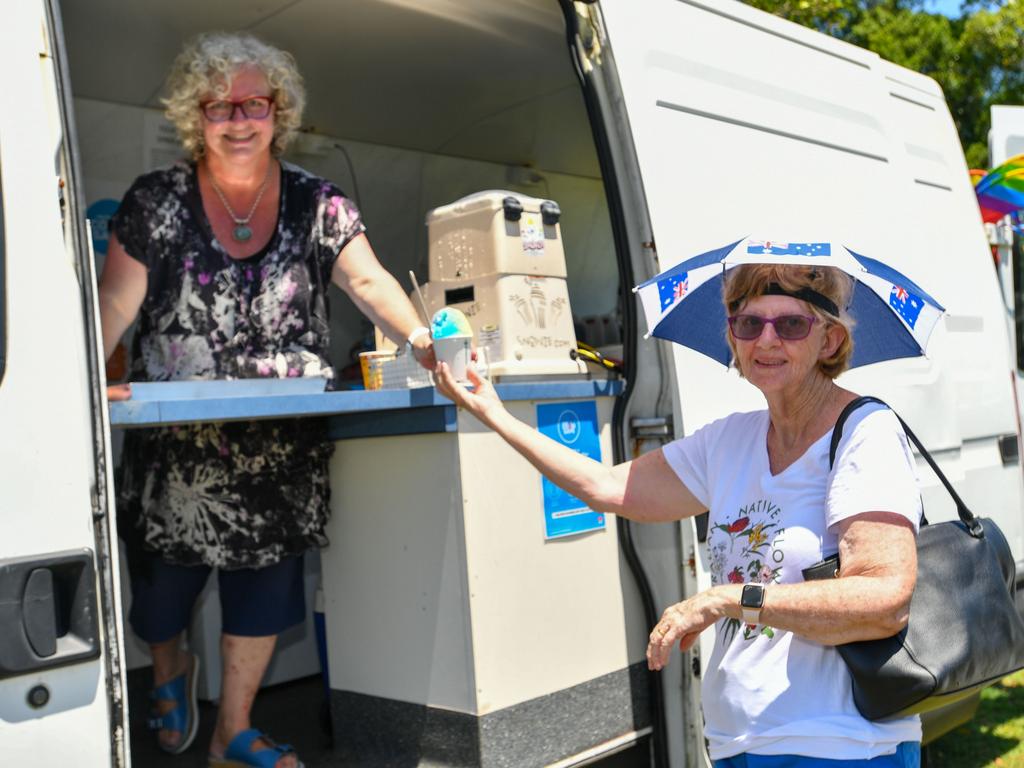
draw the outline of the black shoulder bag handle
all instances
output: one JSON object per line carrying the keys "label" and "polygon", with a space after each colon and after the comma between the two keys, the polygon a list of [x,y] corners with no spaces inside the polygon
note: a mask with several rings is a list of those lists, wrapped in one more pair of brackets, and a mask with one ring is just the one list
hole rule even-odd
{"label": "black shoulder bag handle", "polygon": [[[920,440],[896,412],[892,411],[901,425],[908,438],[912,442],[951,496],[956,506],[959,518],[963,521],[972,535],[979,538],[985,535],[982,527]],[[830,468],[834,466],[836,455],[846,421],[853,412],[862,406],[871,403],[875,403],[892,410],[883,400],[870,396],[861,396],[847,405],[839,415],[831,438],[829,462]],[[922,514],[921,525],[928,525],[927,521]]]}

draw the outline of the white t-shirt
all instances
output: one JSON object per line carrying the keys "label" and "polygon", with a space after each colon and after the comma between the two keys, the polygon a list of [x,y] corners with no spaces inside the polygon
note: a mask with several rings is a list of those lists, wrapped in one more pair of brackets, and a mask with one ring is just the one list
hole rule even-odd
{"label": "white t-shirt", "polygon": [[[710,510],[707,542],[713,583],[802,583],[802,569],[838,551],[837,522],[867,511],[891,511],[904,516],[917,527],[922,512],[913,457],[905,435],[892,411],[873,404],[856,409],[845,424],[832,471],[829,467],[831,430],[781,473],[771,475],[767,452],[768,411],[738,413],[707,425],[690,436],[664,446],[664,457],[688,489]],[[884,722],[870,722],[859,714],[853,701],[849,674],[836,649],[768,626],[747,627],[734,618],[717,621],[714,650],[704,669],[702,696],[711,759],[720,759],[744,752],[769,755],[789,754],[838,759],[867,759],[894,752],[900,742],[921,740],[920,720],[916,716]]]}

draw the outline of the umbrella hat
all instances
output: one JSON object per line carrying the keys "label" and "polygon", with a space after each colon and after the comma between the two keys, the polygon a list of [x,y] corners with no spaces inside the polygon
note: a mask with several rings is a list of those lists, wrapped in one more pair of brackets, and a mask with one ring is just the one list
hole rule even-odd
{"label": "umbrella hat", "polygon": [[923,355],[934,327],[944,312],[944,308],[915,282],[890,266],[833,242],[786,242],[745,239],[690,258],[634,288],[640,296],[649,330],[647,335],[674,341],[704,354],[728,366],[732,356],[726,339],[727,317],[722,300],[722,282],[728,270],[744,264],[778,264],[837,268],[854,278],[854,289],[848,310],[856,322],[853,332],[854,350],[850,366],[855,367],[886,360]]}

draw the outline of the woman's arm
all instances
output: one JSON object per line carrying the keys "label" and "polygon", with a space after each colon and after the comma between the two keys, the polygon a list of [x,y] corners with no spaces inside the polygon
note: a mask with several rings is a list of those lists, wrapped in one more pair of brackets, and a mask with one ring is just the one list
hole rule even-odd
{"label": "woman's arm", "polygon": [[[379,262],[366,236],[361,234],[347,243],[336,258],[332,271],[332,281],[348,295],[360,310],[391,339],[400,346],[404,344],[412,332],[423,324],[415,309],[397,281]],[[430,336],[424,333],[413,342],[413,351],[419,363],[432,371],[435,361]]]}
{"label": "woman's arm", "polygon": [[[767,584],[761,618],[762,625],[792,632],[810,640],[827,645],[890,637],[906,626],[917,573],[916,546],[913,526],[903,515],[890,512],[867,512],[838,522],[841,571],[837,579],[789,584]],[[666,665],[676,642],[683,651],[692,646],[702,630],[721,618],[741,619],[740,598],[743,584],[729,584],[716,586],[667,609],[651,634],[648,655],[649,668],[660,669]]]}
{"label": "woman's arm", "polygon": [[705,508],[684,485],[669,466],[660,450],[648,453],[632,461],[614,466],[608,466],[584,456],[549,438],[512,416],[504,407],[491,385],[470,368],[467,374],[475,391],[471,392],[455,381],[447,364],[440,363],[434,373],[438,391],[471,413],[498,434],[537,469],[557,485],[583,501],[596,511],[614,514],[641,522],[663,522],[677,520],[704,512]]}
{"label": "woman's arm", "polygon": [[115,234],[111,232],[109,237],[107,255],[98,285],[98,293],[102,336],[105,359],[109,359],[121,337],[137,316],[146,294],[148,279],[147,269],[144,265],[127,254]]}
{"label": "woman's arm", "polygon": [[[145,297],[148,283],[148,273],[145,266],[127,254],[116,235],[112,231],[109,236],[107,255],[98,286],[101,332],[105,359],[109,360],[120,339],[136,317]],[[108,401],[118,401],[131,399],[130,384],[115,384],[107,387]]]}

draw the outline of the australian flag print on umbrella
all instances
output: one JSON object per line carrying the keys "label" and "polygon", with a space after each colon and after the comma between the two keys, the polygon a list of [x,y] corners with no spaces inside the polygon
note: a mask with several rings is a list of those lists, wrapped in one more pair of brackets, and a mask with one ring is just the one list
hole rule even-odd
{"label": "australian flag print on umbrella", "polygon": [[680,343],[728,365],[732,356],[726,340],[726,313],[721,297],[723,277],[727,270],[743,264],[771,263],[840,268],[854,279],[854,289],[849,311],[856,322],[853,332],[854,351],[850,367],[923,354],[934,328],[945,309],[910,278],[884,263],[861,255],[835,242],[790,242],[745,239],[686,260],[633,289],[640,295],[648,327],[648,334]]}

